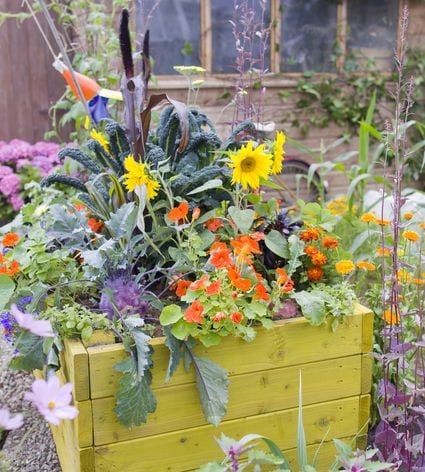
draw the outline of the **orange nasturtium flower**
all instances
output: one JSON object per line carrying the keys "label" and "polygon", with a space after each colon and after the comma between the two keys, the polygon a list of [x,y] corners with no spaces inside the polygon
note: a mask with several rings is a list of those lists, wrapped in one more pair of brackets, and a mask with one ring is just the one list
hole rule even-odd
{"label": "orange nasturtium flower", "polygon": [[239,312],[235,312],[231,314],[230,317],[232,321],[233,322],[237,324],[238,324],[242,321],[243,317],[243,315]]}
{"label": "orange nasturtium flower", "polygon": [[13,247],[19,242],[19,238],[20,239],[18,234],[11,232],[5,234],[2,239],[2,245],[5,247]]}
{"label": "orange nasturtium flower", "polygon": [[320,281],[323,277],[324,273],[323,269],[319,266],[313,266],[309,268],[308,267],[307,274],[308,280],[314,282]]}
{"label": "orange nasturtium flower", "polygon": [[246,278],[243,278],[238,270],[234,267],[230,267],[228,271],[228,276],[232,284],[235,288],[237,288],[242,291],[247,291],[251,289],[252,284],[250,280]]}
{"label": "orange nasturtium flower", "polygon": [[185,310],[184,317],[185,321],[189,322],[190,323],[202,323],[204,309],[203,305],[198,301],[200,300],[196,300]]}
{"label": "orange nasturtium flower", "polygon": [[87,220],[87,223],[91,230],[95,233],[99,233],[102,229],[104,225],[104,223],[100,220],[98,220],[94,218],[91,218]]}
{"label": "orange nasturtium flower", "polygon": [[189,290],[193,291],[200,290],[206,288],[208,280],[209,280],[208,274],[204,274],[201,278],[191,283],[189,287]]}
{"label": "orange nasturtium flower", "polygon": [[263,283],[259,282],[258,282],[255,287],[255,292],[254,299],[257,299],[267,301],[271,298],[270,297]]}
{"label": "orange nasturtium flower", "polygon": [[186,218],[189,210],[189,207],[188,203],[184,201],[180,203],[177,207],[175,207],[169,211],[167,215],[168,219],[172,221],[177,222]]}
{"label": "orange nasturtium flower", "polygon": [[206,227],[209,231],[214,232],[215,232],[224,225],[224,224],[221,219],[217,218],[210,218],[205,224]]}
{"label": "orange nasturtium flower", "polygon": [[216,280],[209,285],[207,287],[205,293],[210,296],[220,293],[221,289],[221,287],[220,280]]}
{"label": "orange nasturtium flower", "polygon": [[399,315],[396,312],[396,311],[390,309],[386,309],[383,314],[383,319],[389,324],[394,325],[399,323],[400,319]]}
{"label": "orange nasturtium flower", "polygon": [[280,286],[280,290],[286,293],[287,293],[291,292],[294,288],[294,282],[288,275],[285,269],[281,268],[277,268],[276,270],[277,276],[278,274],[277,282]]}
{"label": "orange nasturtium flower", "polygon": [[192,282],[189,280],[181,279],[177,282],[175,292],[177,296],[181,297],[185,295],[189,286],[190,286]]}
{"label": "orange nasturtium flower", "polygon": [[214,267],[219,268],[224,268],[229,266],[233,264],[233,261],[231,255],[231,251],[226,247],[227,248],[215,250],[211,254],[211,256],[209,261]]}
{"label": "orange nasturtium flower", "polygon": [[356,263],[356,266],[361,269],[368,271],[375,271],[376,269],[376,265],[368,261],[360,261]]}
{"label": "orange nasturtium flower", "polygon": [[355,267],[354,263],[350,260],[340,260],[335,264],[335,268],[338,273],[342,275],[345,275],[350,273],[354,271]]}
{"label": "orange nasturtium flower", "polygon": [[409,241],[414,242],[416,242],[420,238],[419,234],[415,231],[411,230],[406,230],[402,233],[402,237],[403,237]]}

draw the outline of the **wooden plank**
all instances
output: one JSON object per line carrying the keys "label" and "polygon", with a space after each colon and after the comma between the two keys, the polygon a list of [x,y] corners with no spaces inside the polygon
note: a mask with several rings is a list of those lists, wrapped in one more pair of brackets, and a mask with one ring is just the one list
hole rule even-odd
{"label": "wooden plank", "polygon": [[362,307],[364,316],[363,317],[363,330],[362,353],[369,353],[372,351],[373,339],[373,331],[374,313],[369,309],[365,307]]}
{"label": "wooden plank", "polygon": [[366,394],[371,392],[372,384],[372,380],[373,358],[370,353],[362,354],[361,382],[361,393]]}
{"label": "wooden plank", "polygon": [[64,373],[67,380],[73,384],[73,399],[77,401],[89,400],[89,370],[88,355],[86,350],[80,340],[76,339],[64,339],[64,345],[65,349],[62,354],[62,366],[64,366]]}
{"label": "wooden plank", "polygon": [[[305,365],[239,375],[230,378],[228,411],[225,417],[225,421],[289,409],[298,406],[299,373],[301,369],[303,381],[303,405],[319,403],[360,394],[361,356],[357,355],[343,358],[311,363]],[[129,429],[120,425],[113,410],[115,405],[115,397],[93,400],[94,445],[99,445],[196,427],[206,423],[201,408],[196,385],[192,383],[155,389],[158,406],[156,411],[148,417],[147,424]]]}
{"label": "wooden plank", "polygon": [[371,395],[362,395],[359,399],[359,416],[358,431],[363,434],[367,433],[369,422],[370,417],[371,401]]}
{"label": "wooden plank", "polygon": [[[353,355],[361,351],[362,342],[363,314],[365,310],[359,307],[355,307],[360,313],[351,316],[333,333],[328,326],[313,327],[303,318],[297,318],[276,323],[275,327],[270,330],[258,330],[256,339],[250,343],[231,337],[225,338],[217,348],[207,349],[199,345],[196,351],[199,356],[208,358],[227,369],[230,375],[234,375],[256,371],[260,371],[311,362],[321,359],[332,359],[340,357]],[[113,366],[125,357],[122,345],[87,347],[89,357],[91,398],[100,398],[114,395],[118,386],[119,373],[113,370]],[[154,389],[165,385],[164,380],[168,365],[169,353],[161,338],[155,338],[152,343],[154,347],[154,370],[153,383]],[[171,384],[175,385],[193,382],[193,375],[187,375],[181,366],[171,379]]]}
{"label": "wooden plank", "polygon": [[[278,413],[272,413],[225,422],[216,428],[210,425],[156,436],[112,444],[94,448],[96,472],[115,471],[148,472],[179,472],[196,468],[203,464],[221,457],[213,437],[219,437],[222,432],[228,436],[238,439],[247,434],[255,432],[271,438],[284,450],[293,449],[296,445],[296,437],[298,408]],[[346,399],[314,405],[303,408],[304,425],[309,444],[320,443],[329,428],[329,437],[336,438],[342,438],[355,435],[357,432],[359,403],[358,396]]]}

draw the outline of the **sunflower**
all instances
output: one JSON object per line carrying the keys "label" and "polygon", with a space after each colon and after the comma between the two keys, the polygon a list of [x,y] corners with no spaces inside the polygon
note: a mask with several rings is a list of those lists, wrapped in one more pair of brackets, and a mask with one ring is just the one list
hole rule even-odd
{"label": "sunflower", "polygon": [[127,172],[124,176],[125,181],[125,185],[128,191],[134,191],[138,187],[142,185],[146,185],[147,195],[149,199],[153,198],[157,195],[160,184],[156,181],[150,178],[148,172],[148,168],[144,163],[140,162],[136,162],[133,155],[128,155],[124,161],[124,166]]}
{"label": "sunflower", "polygon": [[260,185],[260,179],[262,178],[266,179],[269,174],[270,174],[273,162],[271,154],[264,151],[265,145],[260,145],[254,149],[252,140],[247,142],[246,146],[243,145],[238,151],[229,153],[232,162],[228,165],[233,169],[232,180],[232,184],[239,183],[245,189],[249,187],[256,190]]}
{"label": "sunflower", "polygon": [[285,151],[284,153],[284,145],[286,141],[286,135],[281,131],[277,131],[274,143],[274,147],[273,162],[271,170],[271,174],[279,174],[282,170]]}
{"label": "sunflower", "polygon": [[106,136],[100,132],[94,129],[92,129],[90,133],[90,137],[99,143],[103,148],[106,152],[109,152],[109,142]]}

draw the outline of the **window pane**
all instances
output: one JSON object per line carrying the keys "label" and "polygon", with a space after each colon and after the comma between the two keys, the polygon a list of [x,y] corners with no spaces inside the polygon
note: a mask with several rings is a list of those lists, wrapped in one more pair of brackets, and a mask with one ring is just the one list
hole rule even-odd
{"label": "window pane", "polygon": [[145,0],[144,5],[145,23],[150,31],[150,53],[154,61],[153,74],[177,74],[172,67],[176,65],[200,65],[200,0],[149,0]]}
{"label": "window pane", "polygon": [[303,1],[295,0],[281,0],[281,11],[281,70],[288,72],[301,72],[309,70],[320,71],[331,71],[335,69],[334,62],[334,48],[336,37],[337,11],[337,2],[333,0],[307,0]]}
{"label": "window pane", "polygon": [[[229,20],[234,21],[234,5],[232,0],[211,0],[212,29],[213,71],[219,73],[237,73],[236,62],[236,41],[233,32],[233,28]],[[241,4],[246,3],[250,11],[245,18],[242,9],[238,13],[238,21],[235,22],[237,30],[240,34],[241,43],[243,42],[241,21],[246,18],[249,25],[249,31],[254,32],[253,34],[248,34],[249,39],[245,46],[245,52],[248,54],[251,49],[254,62],[253,67],[257,69],[261,69],[265,70],[269,68],[270,60],[269,37],[268,39],[266,49],[264,53],[264,64],[262,65],[260,61],[261,54],[260,39],[255,33],[257,31],[261,31],[262,9],[260,4],[260,0],[247,0],[246,2],[240,1],[237,3]],[[270,1],[266,1],[266,6],[265,17],[263,21],[264,28],[268,28],[270,21]],[[244,70],[249,69],[249,61],[245,60]],[[254,42],[252,47],[248,44],[254,34]]]}
{"label": "window pane", "polygon": [[347,43],[347,50],[348,56],[346,66],[350,68],[354,68],[358,66],[363,69],[367,63],[367,59],[371,59],[374,61],[373,68],[379,70],[390,70],[392,61],[393,51],[396,46],[397,30],[398,4],[397,0],[376,0],[372,1],[352,1],[348,2],[347,19],[348,24]]}

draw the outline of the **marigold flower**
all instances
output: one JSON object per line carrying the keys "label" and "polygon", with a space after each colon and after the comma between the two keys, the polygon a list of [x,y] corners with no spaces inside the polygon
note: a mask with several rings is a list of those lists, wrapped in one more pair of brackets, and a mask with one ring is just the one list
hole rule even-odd
{"label": "marigold flower", "polygon": [[99,233],[102,229],[104,225],[103,221],[95,219],[96,218],[91,218],[87,220],[87,223],[91,230],[95,233]]}
{"label": "marigold flower", "polygon": [[185,295],[187,291],[187,290],[192,283],[190,280],[180,279],[177,283],[175,292],[177,296],[181,297]]}
{"label": "marigold flower", "polygon": [[338,261],[335,265],[336,272],[342,275],[345,275],[350,273],[355,270],[355,266],[353,262],[350,260],[340,260],[342,261]]}
{"label": "marigold flower", "polygon": [[187,202],[186,203],[185,201],[180,203],[177,207],[175,207],[168,212],[167,216],[170,221],[177,222],[186,218],[189,210],[189,206]]}
{"label": "marigold flower", "polygon": [[307,276],[309,281],[314,282],[320,281],[323,277],[324,273],[323,269],[319,266],[313,266],[307,269]]}
{"label": "marigold flower", "polygon": [[320,233],[318,229],[314,228],[309,228],[300,232],[300,239],[305,242],[309,242],[311,241],[318,240],[320,236]]}
{"label": "marigold flower", "polygon": [[402,283],[409,283],[411,282],[413,277],[412,276],[406,269],[399,269],[397,272],[397,280]]}
{"label": "marigold flower", "polygon": [[205,288],[209,279],[208,274],[204,274],[201,278],[193,282],[189,285],[188,289],[192,291],[200,290]]}
{"label": "marigold flower", "polygon": [[329,236],[324,236],[322,239],[321,243],[323,247],[329,249],[333,249],[337,248],[339,244],[337,239],[333,237]]}
{"label": "marigold flower", "polygon": [[368,271],[375,271],[376,269],[376,265],[368,261],[360,261],[356,263],[356,266],[361,269]]}
{"label": "marigold flower", "polygon": [[270,297],[264,284],[259,282],[259,283],[256,284],[255,288],[255,292],[254,299],[264,300],[265,301],[269,301]]}
{"label": "marigold flower", "polygon": [[318,253],[319,251],[315,246],[309,245],[304,247],[304,253],[310,257],[311,257]]}
{"label": "marigold flower", "polygon": [[221,285],[220,280],[218,280],[211,283],[211,284],[207,286],[206,290],[206,294],[212,296],[210,295],[215,295],[221,292]]}
{"label": "marigold flower", "polygon": [[243,318],[243,315],[239,312],[235,312],[230,315],[231,320],[236,324],[242,323],[241,322]]}
{"label": "marigold flower", "polygon": [[281,268],[276,268],[276,272],[278,275],[277,282],[280,286],[280,290],[286,293],[287,293],[291,292],[294,288],[294,284],[293,280],[289,277],[285,269]]}
{"label": "marigold flower", "polygon": [[327,259],[326,255],[319,251],[312,256],[311,255],[311,260],[314,266],[321,266],[326,264],[328,259]]}
{"label": "marigold flower", "polygon": [[[338,197],[331,201],[327,204],[327,208],[330,210],[333,215],[341,215],[345,214],[348,210],[347,198],[345,197]],[[355,209],[353,206],[353,211],[355,211]]]}
{"label": "marigold flower", "polygon": [[5,247],[13,247],[19,242],[19,238],[20,239],[18,234],[10,232],[5,234],[2,239],[2,245]]}
{"label": "marigold flower", "polygon": [[252,284],[250,280],[246,278],[241,277],[241,275],[237,269],[231,266],[228,270],[228,276],[233,286],[238,289],[245,292],[249,290],[251,288]]}
{"label": "marigold flower", "polygon": [[425,229],[425,223],[420,223],[419,225],[421,229]]}
{"label": "marigold flower", "polygon": [[202,304],[197,300],[196,300],[185,310],[184,315],[184,320],[190,323],[202,323],[203,318],[204,308]]}
{"label": "marigold flower", "polygon": [[425,280],[421,278],[414,278],[412,279],[412,283],[413,283],[420,286],[423,285],[425,285]]}
{"label": "marigold flower", "polygon": [[385,247],[379,247],[378,249],[377,247],[376,254],[379,256],[383,257],[390,256],[392,252],[393,251],[389,248]]}
{"label": "marigold flower", "polygon": [[407,220],[411,220],[414,216],[414,213],[412,212],[407,212],[402,215],[403,219]]}
{"label": "marigold flower", "polygon": [[286,135],[281,131],[277,131],[274,143],[273,161],[271,169],[271,174],[279,174],[282,170],[285,151],[284,153],[284,145],[286,141]]}
{"label": "marigold flower", "polygon": [[205,224],[206,228],[212,232],[216,232],[219,228],[223,227],[224,224],[221,219],[217,218],[210,218]]}
{"label": "marigold flower", "polygon": [[266,145],[262,144],[253,149],[253,142],[251,139],[247,144],[242,146],[238,151],[228,153],[231,159],[231,161],[228,166],[233,169],[232,178],[232,184],[239,183],[245,190],[249,187],[256,190],[260,185],[260,179],[262,178],[266,179],[271,171],[272,163],[272,155],[264,151]]}
{"label": "marigold flower", "polygon": [[214,267],[219,268],[224,268],[229,266],[233,264],[233,261],[231,255],[231,251],[226,247],[225,249],[221,249],[213,251],[211,254],[210,260],[209,261]]}
{"label": "marigold flower", "polygon": [[377,217],[372,213],[368,212],[361,215],[360,218],[361,221],[366,223],[377,222]]}
{"label": "marigold flower", "polygon": [[124,166],[127,172],[124,176],[126,189],[130,191],[135,191],[138,186],[146,185],[146,189],[148,198],[151,199],[157,195],[160,184],[156,181],[150,178],[148,172],[148,167],[144,163],[140,162],[136,162],[133,155],[130,155],[125,158],[124,162]]}
{"label": "marigold flower", "polygon": [[402,237],[412,242],[417,242],[415,241],[419,240],[420,236],[416,231],[410,230],[406,230],[402,233]]}
{"label": "marigold flower", "polygon": [[391,222],[392,221],[387,219],[381,218],[376,218],[375,221],[378,225],[383,226],[390,226]]}
{"label": "marigold flower", "polygon": [[400,318],[398,314],[395,310],[387,309],[386,309],[383,314],[383,319],[389,324],[394,325],[399,323],[400,319]]}

